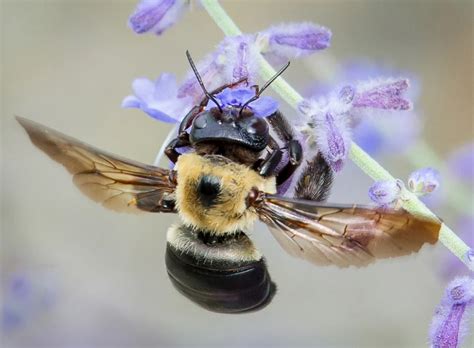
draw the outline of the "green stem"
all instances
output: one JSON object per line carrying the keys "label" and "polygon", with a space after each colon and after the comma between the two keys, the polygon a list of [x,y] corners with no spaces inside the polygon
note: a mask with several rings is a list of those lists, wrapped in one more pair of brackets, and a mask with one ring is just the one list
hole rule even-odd
{"label": "green stem", "polygon": [[[393,176],[356,144],[352,142],[351,149],[349,157],[357,166],[374,180],[394,180]],[[243,34],[240,30],[222,7],[217,0],[202,0],[201,3],[209,14],[227,37]],[[472,270],[472,266],[465,257],[469,248],[448,226],[443,223],[440,231],[439,240],[454,254]],[[271,86],[288,104],[297,109],[298,103],[303,100],[302,96],[290,85],[280,76]],[[403,207],[412,214],[421,215],[437,218],[415,195],[404,189],[403,196],[405,199],[403,203]],[[260,73],[263,79],[268,79],[276,73],[270,64],[260,55]]]}

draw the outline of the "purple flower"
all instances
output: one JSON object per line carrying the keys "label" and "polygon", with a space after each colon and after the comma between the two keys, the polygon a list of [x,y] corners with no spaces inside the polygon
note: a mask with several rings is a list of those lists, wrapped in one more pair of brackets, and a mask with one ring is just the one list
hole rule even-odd
{"label": "purple flower", "polygon": [[429,334],[432,347],[437,348],[454,348],[459,347],[461,341],[467,330],[467,322],[474,303],[474,279],[467,277],[461,277],[453,280],[446,288],[444,296],[433,317]]}
{"label": "purple flower", "polygon": [[[222,40],[214,51],[196,64],[199,73],[207,90],[210,92],[224,85],[236,82],[247,77],[247,86],[256,83],[258,72],[258,62],[261,51],[270,57],[291,58],[308,55],[329,45],[330,33],[328,29],[309,23],[279,25],[257,34],[247,34],[229,37]],[[190,71],[178,92],[178,97],[190,96],[196,104],[200,102],[204,95],[193,72]]]}
{"label": "purple flower", "polygon": [[380,79],[359,83],[356,88],[357,93],[354,99],[353,106],[359,108],[371,108],[389,110],[409,110],[411,107],[411,103],[403,97],[404,92],[408,89],[409,84],[407,79]]}
{"label": "purple flower", "polygon": [[[354,119],[354,141],[366,151],[372,155],[387,153],[398,153],[403,152],[410,148],[421,132],[421,121],[417,114],[412,110],[398,110],[363,107],[356,107],[351,112]],[[346,62],[337,78],[338,81],[364,87],[369,82],[357,82],[360,81],[395,81],[391,76],[410,76],[410,88],[402,93],[405,97],[401,105],[416,101],[419,91],[419,84],[416,77],[409,73],[403,73],[387,66],[380,66],[376,65],[372,62],[364,60]],[[406,79],[396,79],[396,81],[406,81]]]}
{"label": "purple flower", "polygon": [[411,173],[408,179],[408,189],[412,192],[418,195],[423,195],[434,192],[439,187],[440,175],[438,171],[432,168],[428,167],[417,170]]}
{"label": "purple flower", "polygon": [[307,123],[296,127],[303,135],[306,135],[306,140],[309,144],[309,147],[316,147],[334,171],[340,171],[351,147],[351,138],[348,114],[351,108],[352,97],[350,88],[343,88],[339,93],[328,98],[322,98],[318,100],[313,99],[303,100],[298,107]]}
{"label": "purple flower", "polygon": [[387,180],[385,181],[378,181],[373,184],[369,189],[368,194],[370,199],[374,202],[381,206],[386,206],[390,205],[400,198],[401,191],[402,187],[402,183],[397,180]]}
{"label": "purple flower", "polygon": [[139,108],[153,118],[164,122],[173,123],[181,122],[181,120],[190,109],[192,105],[192,101],[190,97],[177,98],[177,86],[175,78],[172,74],[164,73],[154,82],[145,78],[139,78],[134,80],[132,87],[135,94],[126,97],[122,102],[122,107],[127,108]]}
{"label": "purple flower", "polygon": [[141,0],[137,6],[133,14],[129,18],[128,22],[131,29],[138,34],[146,33],[150,31],[158,35],[160,35],[171,26],[178,21],[189,5],[189,2],[184,0]]}
{"label": "purple flower", "polygon": [[453,152],[448,160],[448,162],[452,171],[456,176],[458,178],[469,183],[474,183],[474,143],[470,143],[465,145]]}
{"label": "purple flower", "polygon": [[223,68],[222,71],[226,80],[229,82],[233,82],[241,80],[243,78],[247,78],[248,84],[252,84],[256,81],[258,68],[258,58],[259,54],[257,46],[255,44],[255,35],[241,35],[240,36],[226,37],[219,45],[217,49],[218,56],[217,60],[221,63]]}
{"label": "purple flower", "polygon": [[[231,107],[240,107],[255,96],[255,90],[252,88],[234,88],[236,89],[227,88],[215,96],[222,108]],[[273,98],[266,96],[262,96],[245,107],[249,109],[258,117],[266,117],[278,110],[278,102]],[[207,107],[213,107],[214,103],[210,100]]]}
{"label": "purple flower", "polygon": [[258,33],[257,41],[262,53],[267,57],[283,60],[307,56],[325,48],[329,47],[332,34],[330,30],[322,26],[316,25],[312,23],[290,23],[288,24],[282,24],[268,28],[268,29]]}
{"label": "purple flower", "polygon": [[55,277],[45,273],[36,274],[24,273],[21,274],[15,273],[6,275],[2,281],[1,286],[2,293],[1,316],[1,328],[4,332],[8,332],[17,329],[22,325],[35,320],[42,314],[56,303],[58,290]]}

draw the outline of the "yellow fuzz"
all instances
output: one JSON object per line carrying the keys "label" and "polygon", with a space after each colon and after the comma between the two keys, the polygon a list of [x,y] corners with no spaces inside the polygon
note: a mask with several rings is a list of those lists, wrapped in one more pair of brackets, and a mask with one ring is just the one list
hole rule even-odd
{"label": "yellow fuzz", "polygon": [[[231,161],[221,156],[202,156],[192,153],[181,155],[176,164],[177,175],[176,204],[179,214],[185,223],[198,229],[217,234],[233,233],[239,231],[246,231],[251,227],[257,218],[255,210],[251,207],[247,207],[246,202],[247,197],[253,187],[257,188],[261,191],[272,194],[276,192],[275,177],[264,178],[248,167]],[[203,175],[212,175],[221,179],[221,189],[216,204],[206,207],[200,204],[197,188],[200,180]]]}

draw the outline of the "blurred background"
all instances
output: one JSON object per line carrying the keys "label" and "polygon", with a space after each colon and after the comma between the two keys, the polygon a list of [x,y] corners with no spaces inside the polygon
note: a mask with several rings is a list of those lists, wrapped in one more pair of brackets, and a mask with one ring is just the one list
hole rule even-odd
{"label": "blurred background", "polygon": [[[448,281],[455,275],[457,266],[443,245],[425,248],[417,255],[379,262],[364,269],[318,268],[285,254],[262,225],[257,226],[251,237],[266,257],[271,275],[279,290],[272,303],[261,312],[239,315],[208,313],[177,293],[168,279],[164,263],[166,228],[178,218],[170,215],[129,216],[110,212],[86,199],[72,184],[69,174],[33,147],[13,116],[20,114],[108,151],[143,162],[151,163],[171,127],[148,117],[138,110],[121,109],[120,102],[131,93],[131,81],[137,77],[156,78],[161,72],[172,72],[182,78],[189,67],[184,54],[188,48],[197,60],[212,50],[224,36],[205,11],[197,7],[161,37],[150,35],[137,36],[125,24],[137,1],[3,0],[2,5],[2,93],[1,134],[2,154],[1,230],[2,347],[113,347],[212,346],[427,347],[430,319]],[[333,33],[331,48],[305,59],[295,61],[284,77],[302,93],[332,81],[345,62],[359,60],[416,78],[418,94],[415,110],[423,125],[418,141],[426,141],[445,164],[442,174],[456,178],[449,170],[449,155],[473,139],[473,1],[308,0],[282,1],[225,1],[221,2],[243,31],[254,32],[280,22],[311,21],[329,27]],[[472,234],[472,183],[465,183],[462,190],[466,195],[461,209],[446,198],[449,187],[432,203],[434,211],[466,239]],[[368,203],[367,190],[372,181],[350,162],[337,177],[329,201],[343,203]],[[397,177],[404,178],[418,166],[433,165],[427,155],[410,159],[409,149],[402,153],[377,153],[377,159]],[[287,115],[295,114],[289,107],[282,106]],[[412,127],[408,121],[397,127]]]}

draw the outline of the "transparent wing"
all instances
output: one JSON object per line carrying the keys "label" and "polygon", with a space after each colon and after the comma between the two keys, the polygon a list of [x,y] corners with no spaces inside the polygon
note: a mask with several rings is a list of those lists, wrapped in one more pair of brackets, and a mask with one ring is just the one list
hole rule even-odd
{"label": "transparent wing", "polygon": [[97,149],[52,129],[25,118],[17,117],[18,121],[27,132],[33,144],[46,153],[49,157],[63,165],[73,176],[73,182],[86,196],[110,209],[121,212],[136,213],[141,211],[158,212],[174,212],[173,197],[175,185],[169,178],[170,171],[126,159]]}
{"label": "transparent wing", "polygon": [[357,266],[364,266],[378,259],[401,256],[416,252],[426,243],[434,244],[438,239],[439,231],[441,226],[439,221],[415,216],[403,210],[379,210],[369,207],[355,206],[333,206],[311,201],[289,199],[281,197],[263,194],[261,199],[255,202],[255,208],[261,220],[267,224],[276,239],[285,250],[292,255],[319,265],[327,265],[334,264],[340,267]]}

